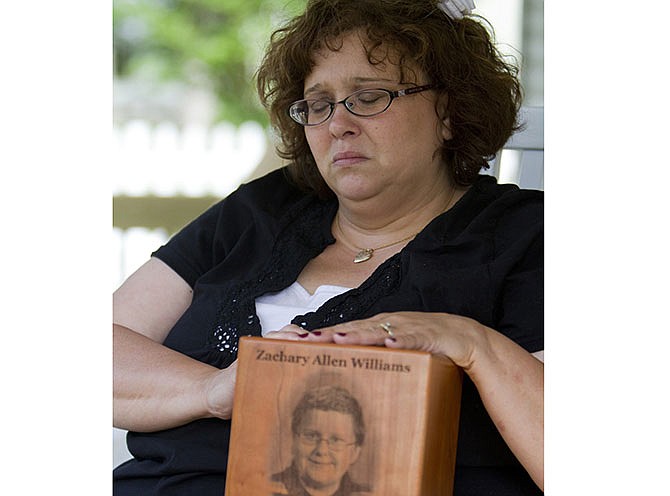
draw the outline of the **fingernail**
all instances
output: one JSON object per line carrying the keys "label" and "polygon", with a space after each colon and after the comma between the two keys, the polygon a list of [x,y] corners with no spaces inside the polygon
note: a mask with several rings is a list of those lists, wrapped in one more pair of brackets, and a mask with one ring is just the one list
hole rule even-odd
{"label": "fingernail", "polygon": [[345,336],[348,334],[341,332],[335,333],[339,336]]}
{"label": "fingernail", "polygon": [[321,334],[321,331],[312,331],[312,334],[318,336],[322,335]]}
{"label": "fingernail", "polygon": [[395,343],[397,341],[396,338],[392,337],[389,337],[386,339],[390,340],[390,341]]}
{"label": "fingernail", "polygon": [[305,338],[310,334],[307,332],[303,333],[299,333],[298,336],[301,338]]}

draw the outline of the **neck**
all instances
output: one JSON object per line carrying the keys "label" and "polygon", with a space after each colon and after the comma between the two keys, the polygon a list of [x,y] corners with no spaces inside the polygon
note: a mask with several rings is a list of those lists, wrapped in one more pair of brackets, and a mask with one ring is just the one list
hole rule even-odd
{"label": "neck", "polygon": [[396,198],[387,202],[376,199],[376,201],[368,200],[364,202],[351,202],[341,199],[333,230],[345,244],[352,249],[373,248],[396,242],[417,234],[433,219],[453,206],[466,191],[449,184],[444,187],[436,186],[432,194],[419,197],[413,202],[409,199],[400,199]]}

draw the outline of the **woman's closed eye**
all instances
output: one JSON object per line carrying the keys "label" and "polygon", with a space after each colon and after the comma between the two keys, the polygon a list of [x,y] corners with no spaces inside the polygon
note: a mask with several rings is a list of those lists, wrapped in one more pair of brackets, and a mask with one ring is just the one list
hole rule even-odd
{"label": "woman's closed eye", "polygon": [[377,103],[381,100],[386,98],[388,96],[384,93],[379,91],[373,90],[368,91],[364,91],[356,95],[356,102],[365,105],[373,105]]}
{"label": "woman's closed eye", "polygon": [[308,111],[313,114],[319,115],[328,113],[330,110],[331,102],[322,98],[321,100],[308,100]]}

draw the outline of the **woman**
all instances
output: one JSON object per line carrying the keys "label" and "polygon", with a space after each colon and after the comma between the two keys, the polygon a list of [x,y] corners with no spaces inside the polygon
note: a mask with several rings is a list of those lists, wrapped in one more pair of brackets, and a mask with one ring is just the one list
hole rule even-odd
{"label": "woman", "polygon": [[281,139],[281,153],[292,165],[242,187],[180,232],[117,290],[114,301],[115,425],[130,430],[128,446],[135,458],[115,470],[115,494],[221,494],[224,485],[238,338],[243,335],[424,350],[449,357],[465,371],[454,494],[542,494],[543,469],[542,260],[542,193],[522,190],[477,173],[513,132],[521,95],[515,72],[497,53],[485,28],[474,17],[454,15],[454,2],[370,0],[312,0],[304,13],[274,35],[258,75],[259,94]]}

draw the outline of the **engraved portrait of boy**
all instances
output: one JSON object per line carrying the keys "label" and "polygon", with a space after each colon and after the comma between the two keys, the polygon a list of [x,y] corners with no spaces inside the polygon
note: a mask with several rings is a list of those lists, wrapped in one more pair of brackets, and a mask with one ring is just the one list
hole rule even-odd
{"label": "engraved portrait of boy", "polygon": [[369,488],[354,481],[348,472],[351,466],[358,460],[365,437],[365,426],[362,409],[358,401],[347,389],[337,386],[320,386],[306,391],[296,405],[291,418],[292,443],[291,448],[292,464],[282,471],[271,476],[273,481],[284,486],[274,495],[307,496],[348,496],[369,491]]}

